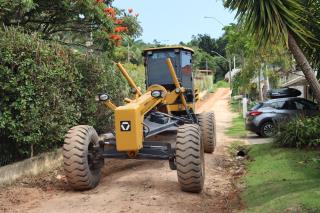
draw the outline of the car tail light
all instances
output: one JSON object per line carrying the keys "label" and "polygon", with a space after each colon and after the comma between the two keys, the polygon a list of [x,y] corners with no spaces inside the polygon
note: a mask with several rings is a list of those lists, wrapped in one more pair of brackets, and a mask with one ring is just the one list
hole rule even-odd
{"label": "car tail light", "polygon": [[262,114],[262,112],[258,111],[253,111],[248,114],[251,116],[258,116]]}

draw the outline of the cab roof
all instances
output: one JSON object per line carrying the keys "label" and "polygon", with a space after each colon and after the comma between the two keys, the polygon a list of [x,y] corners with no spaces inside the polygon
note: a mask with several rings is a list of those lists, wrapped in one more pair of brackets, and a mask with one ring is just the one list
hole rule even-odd
{"label": "cab roof", "polygon": [[160,47],[152,48],[148,48],[143,50],[143,56],[146,52],[151,51],[155,51],[168,50],[177,49],[189,51],[189,52],[194,53],[194,50],[188,47],[182,46],[167,46],[165,47]]}

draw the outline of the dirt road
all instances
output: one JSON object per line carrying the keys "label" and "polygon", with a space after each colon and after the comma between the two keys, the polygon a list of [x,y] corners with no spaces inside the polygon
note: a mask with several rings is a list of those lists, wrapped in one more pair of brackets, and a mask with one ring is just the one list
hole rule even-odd
{"label": "dirt road", "polygon": [[[229,89],[219,89],[215,94],[211,94],[206,100],[199,104],[199,112],[208,111],[214,111],[216,115],[217,127],[217,137],[218,141],[217,148],[214,154],[206,154],[206,178],[204,191],[200,194],[193,194],[182,192],[178,186],[176,171],[171,171],[167,161],[106,160],[102,181],[96,189],[85,192],[74,192],[63,182],[63,178],[57,183],[50,182],[40,187],[36,184],[24,183],[4,189],[0,191],[0,211],[9,212],[84,212],[149,212],[233,212],[238,210],[241,206],[232,182],[233,177],[230,173],[230,169],[231,163],[227,155],[225,147],[231,140],[223,133],[230,124],[232,117],[228,104],[230,95]],[[59,173],[52,173],[52,177],[59,177]],[[39,184],[39,179],[34,181]]]}

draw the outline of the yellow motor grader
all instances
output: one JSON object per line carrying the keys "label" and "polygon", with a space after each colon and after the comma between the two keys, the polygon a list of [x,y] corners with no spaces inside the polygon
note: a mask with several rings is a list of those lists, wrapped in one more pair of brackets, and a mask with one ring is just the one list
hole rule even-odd
{"label": "yellow motor grader", "polygon": [[[213,153],[216,143],[215,120],[213,112],[207,113],[195,114],[195,106],[198,96],[193,84],[192,61],[193,50],[186,47],[177,46],[173,47],[152,48],[144,50],[143,55],[145,60],[146,76],[146,90],[144,94],[137,86],[120,63],[116,64],[128,82],[134,95],[132,99],[126,98],[124,106],[115,106],[107,93],[98,95],[97,100],[114,111],[114,133],[98,135],[93,127],[85,125],[76,126],[70,129],[66,135],[63,147],[64,168],[69,185],[76,190],[87,190],[96,187],[99,182],[105,158],[141,159],[149,159],[168,160],[170,168],[177,171],[178,181],[183,191],[192,192],[202,192],[205,174],[204,153]],[[176,133],[176,139],[174,143],[167,140],[153,141],[153,137],[169,131]]]}

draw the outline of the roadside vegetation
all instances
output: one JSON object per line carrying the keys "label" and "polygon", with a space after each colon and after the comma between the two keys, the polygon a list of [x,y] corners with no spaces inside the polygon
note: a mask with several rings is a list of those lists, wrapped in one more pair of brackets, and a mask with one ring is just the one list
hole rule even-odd
{"label": "roadside vegetation", "polygon": [[[312,213],[320,211],[320,204],[318,200],[318,194],[320,190],[319,182],[320,174],[320,155],[318,150],[313,148],[319,147],[318,127],[319,123],[317,118],[307,120],[303,119],[297,119],[281,127],[283,130],[276,138],[274,143],[255,145],[246,145],[242,142],[236,139],[246,135],[243,118],[239,116],[233,119],[232,125],[225,134],[235,138],[234,141],[228,148],[230,155],[236,158],[241,151],[245,155],[247,160],[244,162],[246,169],[245,175],[236,181],[243,185],[240,196],[245,206],[244,212],[252,213],[267,212],[273,213],[282,212],[308,212]],[[239,112],[239,102],[233,101],[231,106],[234,112]]]}
{"label": "roadside vegetation", "polygon": [[277,148],[272,144],[264,144],[262,145],[255,145],[251,146],[249,156],[250,159],[247,163],[247,172],[243,179],[245,185],[245,189],[242,194],[242,198],[246,206],[245,212],[268,212],[272,213],[277,212],[320,212],[320,205],[318,197],[320,189],[319,183],[320,175],[319,167],[320,159],[319,151],[297,150],[299,149]]}
{"label": "roadside vegetation", "polygon": [[228,136],[236,138],[237,137],[243,138],[247,136],[247,131],[245,129],[245,122],[241,114],[238,114],[237,116],[233,118],[232,122],[232,126],[230,127],[226,133]]}
{"label": "roadside vegetation", "polygon": [[[295,65],[299,66],[303,73],[313,92],[315,98],[320,104],[320,84],[316,77],[314,70],[319,64],[319,48],[318,41],[320,25],[318,21],[320,6],[320,2],[308,0],[306,1],[297,0],[283,1],[279,0],[273,1],[263,1],[227,0],[224,3],[226,7],[237,12],[237,17],[240,23],[247,35],[252,37],[251,47],[257,47],[258,52],[253,55],[258,61],[262,70],[269,58],[274,58],[273,61],[275,62],[284,55],[291,57],[290,52],[295,60]],[[254,64],[255,60],[249,60],[248,65]],[[275,54],[268,55],[274,51]],[[261,53],[268,53],[266,54],[259,54]],[[276,65],[277,63],[271,63]]]}
{"label": "roadside vegetation", "polygon": [[320,176],[320,155],[318,150],[319,144],[319,117],[308,118],[300,117],[285,124],[280,126],[280,132],[275,136],[274,143],[255,145],[246,145],[242,142],[236,139],[246,135],[244,124],[244,120],[242,119],[240,102],[233,100],[230,105],[233,112],[239,114],[232,120],[232,125],[225,134],[235,138],[234,141],[228,148],[229,154],[235,158],[239,156],[239,152],[243,152],[246,156],[244,163],[246,168],[246,173],[236,181],[243,186],[240,196],[245,206],[244,212],[254,213],[263,212],[269,213],[280,212],[320,212],[320,204],[318,200],[318,193],[320,189],[318,184]]}
{"label": "roadside vegetation", "polygon": [[231,127],[227,130],[226,134],[231,137],[236,138],[243,138],[247,136],[247,132],[245,128],[245,121],[242,114],[242,110],[241,101],[237,100],[232,100],[230,104],[231,110],[235,115],[233,119],[232,118],[232,123]]}
{"label": "roadside vegetation", "polygon": [[100,107],[94,100],[95,95],[107,88],[110,95],[118,102],[127,94],[127,87],[120,74],[114,71],[111,61],[107,57],[81,54],[54,42],[48,43],[35,34],[30,36],[14,28],[10,28],[4,31],[0,31],[0,82],[0,102],[1,110],[0,115],[1,161],[5,161],[4,157],[21,159],[60,146],[67,129],[73,125],[84,123],[98,127],[99,131],[109,128],[110,112]]}
{"label": "roadside vegetation", "polygon": [[[141,54],[144,48],[167,46],[159,42],[147,43],[137,39],[143,33],[139,21],[139,13],[131,8],[114,8],[112,0],[93,0],[72,2],[63,0],[45,1],[11,1],[5,0],[1,2],[0,13],[0,76],[1,80],[0,89],[0,166],[30,157],[60,147],[67,129],[74,125],[83,124],[92,125],[100,132],[112,129],[112,113],[93,100],[98,93],[107,92],[117,105],[121,104],[130,91],[126,82],[114,66],[114,62],[121,62],[141,89],[145,91],[145,83],[144,62]],[[223,81],[226,73],[229,69],[228,62],[222,57],[227,57],[226,46],[228,42],[227,33],[216,39],[204,34],[194,35],[189,42],[180,44],[193,48],[195,52],[193,61],[195,76],[199,74],[198,70],[208,70],[213,71],[211,75],[200,76],[196,83],[199,90],[208,90],[213,93],[218,88],[229,86]]]}
{"label": "roadside vegetation", "polygon": [[218,89],[221,88],[229,88],[230,86],[230,84],[223,80],[221,80],[217,82],[211,85],[211,86],[208,90],[208,92],[213,93]]}
{"label": "roadside vegetation", "polygon": [[[288,41],[286,29],[290,28],[283,27],[277,28],[278,24],[274,23],[267,23],[275,20],[273,19],[268,20],[268,15],[263,11],[269,11],[276,10],[282,7],[281,1],[274,1],[270,3],[266,1],[224,1],[227,7],[238,12],[239,23],[226,27],[228,43],[226,47],[227,51],[229,57],[235,56],[237,66],[241,68],[241,72],[235,75],[232,81],[233,95],[248,95],[251,102],[261,101],[264,99],[260,83],[261,78],[268,79],[270,88],[277,88],[281,87],[280,77],[285,76],[296,70],[301,70],[301,66],[297,66],[299,61],[292,60],[292,54],[294,50],[288,46],[288,42],[292,42],[292,38]],[[280,133],[276,136],[275,141],[273,146],[270,145],[268,152],[275,150],[280,150],[276,147],[286,147],[301,148],[301,153],[306,153],[305,149],[317,150],[319,146],[319,122],[317,118],[300,118],[291,122],[288,122],[280,127]],[[319,68],[318,57],[318,46],[306,45],[306,40],[310,42],[319,35],[319,24],[316,20],[317,14],[310,18],[310,15],[319,10],[319,2],[309,1],[290,1],[285,4],[290,4],[299,5],[299,8],[286,11],[289,15],[286,17],[271,16],[285,19],[289,17],[290,21],[282,23],[293,23],[297,26],[302,25],[305,32],[313,32],[306,37],[305,41],[298,36],[299,32],[293,32],[296,40],[307,60],[312,63],[314,69]],[[243,136],[244,124],[240,116],[234,118],[232,127],[226,133],[234,138]],[[262,163],[267,164],[271,161],[277,161],[276,156],[271,156],[272,160],[268,159],[262,159],[261,162],[253,161],[248,162],[248,167],[253,166],[257,166],[258,169]],[[261,193],[250,191],[250,183],[245,182],[248,186],[243,193],[251,193],[253,197],[259,197]],[[257,169],[253,175],[249,170],[245,177],[256,175],[256,179],[264,175],[263,171],[259,172]],[[238,102],[232,101],[231,106],[234,111],[241,111],[241,106]],[[298,151],[294,149],[284,149],[289,153]],[[273,212],[283,212],[283,210],[273,208]],[[245,203],[251,208],[250,198]],[[255,145],[253,147],[262,148],[266,145]],[[252,154],[250,150],[249,156],[255,156],[256,151]],[[271,181],[263,184],[277,184]],[[308,80],[310,84],[317,85],[317,82],[311,82]],[[308,71],[304,71],[305,76],[309,76]],[[308,18],[298,19],[299,16]],[[303,23],[306,19],[310,23]],[[285,37],[279,40],[279,36]],[[291,159],[294,161],[294,154]],[[296,171],[290,170],[293,174]],[[297,156],[297,162],[300,156]],[[260,212],[265,209],[261,208]],[[297,212],[305,212],[301,210]]]}
{"label": "roadside vegetation", "polygon": [[320,119],[319,115],[314,117],[299,117],[289,122],[280,125],[279,132],[274,139],[275,145],[282,147],[305,148],[318,148],[320,144]]}
{"label": "roadside vegetation", "polygon": [[[238,62],[242,70],[233,78],[233,95],[249,95],[250,100],[263,100],[260,82],[262,77],[269,79],[271,88],[277,88],[281,85],[279,80],[281,76],[285,76],[296,70],[301,70],[312,90],[315,100],[320,104],[320,83],[313,71],[319,68],[319,47],[317,40],[320,30],[318,19],[320,6],[319,1],[302,1],[298,0],[282,1],[263,1],[228,0],[224,1],[226,7],[237,12],[239,23],[233,28],[228,29],[234,32],[230,37],[227,48],[230,52],[235,53],[237,58],[243,59]],[[245,186],[242,197],[246,206],[245,212],[320,212],[320,204],[318,198],[319,188],[318,184],[320,176],[319,167],[319,117],[305,118],[301,117],[280,125],[280,131],[276,136],[273,144],[257,145],[251,146],[247,163],[247,172],[243,178]],[[231,129],[238,126],[238,122],[235,118]]]}
{"label": "roadside vegetation", "polygon": [[[142,30],[138,22],[138,14],[132,9],[124,9],[112,7],[112,1],[82,1],[74,2],[57,0],[53,1],[44,1],[2,1],[0,9],[0,118],[0,166],[60,147],[67,130],[72,126],[86,123],[93,126],[100,132],[111,128],[110,123],[112,119],[111,112],[95,102],[95,97],[98,93],[107,92],[118,105],[128,93],[130,89],[126,84],[125,80],[114,67],[114,61],[119,61],[116,52],[124,40],[133,40],[140,35]],[[142,87],[144,80],[141,70],[142,60],[133,65],[129,59],[129,68],[138,85]]]}

